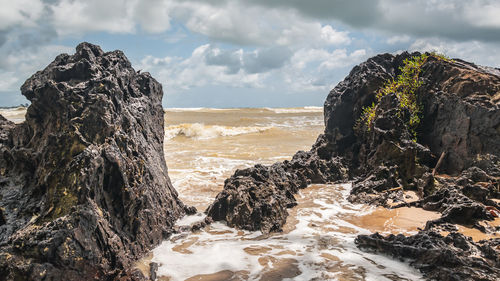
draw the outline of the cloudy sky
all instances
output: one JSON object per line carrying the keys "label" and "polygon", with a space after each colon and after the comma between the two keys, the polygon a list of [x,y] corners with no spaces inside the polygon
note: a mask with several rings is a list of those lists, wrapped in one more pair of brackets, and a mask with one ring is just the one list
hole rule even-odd
{"label": "cloudy sky", "polygon": [[20,95],[19,86],[34,72],[43,68],[59,53],[73,53],[78,42],[85,41],[100,45],[105,51],[123,50],[136,69],[149,72],[162,83],[165,94],[164,105],[170,107],[281,107],[321,105],[330,89],[345,77],[353,66],[378,53],[408,50],[433,50],[484,65],[500,67],[500,1],[496,0],[286,0],[15,0],[0,0],[0,102],[0,106],[18,105],[27,101]]}

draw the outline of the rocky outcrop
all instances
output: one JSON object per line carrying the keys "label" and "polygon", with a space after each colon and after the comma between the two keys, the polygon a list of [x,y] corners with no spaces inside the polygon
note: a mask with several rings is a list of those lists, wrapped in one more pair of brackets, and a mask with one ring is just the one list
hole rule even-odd
{"label": "rocky outcrop", "polygon": [[[355,201],[366,201],[366,194],[402,186],[406,189],[416,189],[424,196],[433,193],[435,189],[433,177],[431,173],[441,155],[443,159],[437,172],[454,176],[471,167],[478,167],[492,173],[493,178],[498,177],[498,158],[500,151],[500,115],[498,94],[500,90],[500,70],[491,68],[481,67],[459,60],[445,60],[430,56],[422,67],[420,78],[423,83],[415,93],[422,108],[421,122],[417,130],[417,141],[412,141],[404,122],[395,112],[394,95],[385,96],[381,101],[371,130],[363,128],[357,131],[352,127],[342,132],[333,127],[327,122],[326,134],[330,134],[337,151],[342,148],[349,164],[351,177],[356,179],[351,199]],[[341,119],[358,120],[363,106],[373,102],[376,91],[357,96],[355,94],[345,97],[350,91],[341,92],[336,87],[329,96],[324,109],[336,112],[335,108],[353,107],[352,112],[334,117]],[[384,56],[378,56],[361,65],[361,69],[355,69],[347,79],[361,80],[373,71],[365,68],[375,63],[381,65],[376,59],[380,60]],[[400,63],[392,67],[378,70],[396,76]],[[386,57],[393,62],[398,62],[410,54],[403,54],[392,58]],[[363,101],[359,104],[354,104],[349,100]],[[352,80],[346,88],[352,90]],[[363,91],[354,89],[356,93]],[[341,144],[348,143],[347,147]]]}
{"label": "rocky outcrop", "polygon": [[[500,229],[480,224],[481,220],[490,221],[499,215],[500,179],[500,70],[476,65],[458,59],[452,60],[433,54],[424,59],[416,79],[421,82],[415,92],[416,102],[420,111],[418,127],[410,128],[408,120],[411,112],[401,106],[400,96],[394,91],[376,98],[378,92],[390,81],[398,79],[407,59],[421,57],[420,53],[404,53],[397,55],[384,54],[376,56],[353,68],[349,75],[330,92],[324,104],[325,130],[309,152],[298,152],[290,162],[277,163],[269,167],[260,166],[237,172],[225,182],[224,189],[206,212],[215,220],[226,220],[229,225],[252,230],[279,231],[286,220],[287,208],[294,206],[293,194],[310,183],[323,183],[350,180],[353,185],[349,201],[395,207],[410,205],[441,212],[442,218],[427,223],[426,229],[412,237],[397,236],[383,237],[377,234],[372,236],[359,236],[358,246],[375,248],[380,251],[415,260],[414,264],[430,277],[442,280],[459,280],[468,274],[484,280],[497,280],[500,250],[496,239],[477,244],[455,232],[445,238],[432,232],[458,224],[472,226],[484,232],[494,232]],[[421,199],[410,204],[404,201],[404,190],[415,190]],[[363,122],[364,109],[377,101],[371,122]],[[461,257],[473,253],[481,253],[479,258]]]}
{"label": "rocky outcrop", "polygon": [[229,226],[234,226],[250,230],[259,230],[266,232],[279,231],[286,221],[288,214],[287,209],[297,205],[294,195],[300,189],[312,183],[321,183],[345,180],[347,176],[339,159],[323,159],[317,154],[310,152],[298,152],[291,161],[280,162],[268,167],[260,165],[242,170],[237,170],[234,175],[225,181],[223,191],[217,195],[214,203],[209,206],[207,213],[214,220],[225,220]]}
{"label": "rocky outcrop", "polygon": [[[369,129],[367,124],[359,123],[364,108],[374,102],[377,92],[390,80],[400,75],[404,60],[421,54],[404,53],[395,56],[388,54],[379,55],[353,68],[349,75],[330,92],[324,105],[325,132],[308,153],[300,152],[293,159],[300,158],[302,163],[316,163],[318,159],[323,165],[303,165],[298,168],[293,167],[287,162],[279,163],[267,168],[261,166],[250,169],[248,173],[264,169],[277,170],[272,167],[284,167],[285,176],[271,173],[258,180],[262,185],[255,184],[254,180],[232,184],[242,173],[238,172],[226,182],[225,188],[207,212],[216,220],[227,220],[232,225],[249,229],[263,229],[255,225],[249,226],[245,212],[238,212],[230,202],[243,201],[252,206],[264,201],[259,197],[251,197],[249,191],[276,194],[267,182],[286,177],[287,182],[294,183],[297,176],[302,182],[283,188],[293,194],[307,183],[321,183],[346,179],[337,175],[346,173],[353,184],[350,201],[386,205],[388,199],[399,200],[402,194],[396,190],[416,190],[423,196],[431,195],[440,185],[433,172],[439,158],[443,155],[438,172],[456,176],[473,166],[490,176],[486,179],[492,186],[488,199],[499,194],[494,191],[500,167],[498,159],[500,152],[500,70],[478,66],[459,60],[449,60],[430,55],[424,62],[419,79],[423,82],[415,93],[422,108],[420,124],[416,130],[419,138],[415,141],[405,121],[404,113],[400,114],[395,93],[384,96],[377,107],[376,115]],[[279,209],[280,217],[285,217],[286,210],[282,211],[284,205],[293,206],[288,201],[268,200],[269,214]],[[322,177],[315,177],[315,171],[323,172]],[[304,166],[309,170],[306,174],[302,173]],[[293,201],[292,196],[288,195],[287,200]],[[284,220],[272,220],[281,224]],[[273,230],[279,230],[280,226],[274,226]],[[239,219],[227,217],[243,216]],[[250,185],[260,186],[249,189]]]}
{"label": "rocky outcrop", "polygon": [[164,116],[161,100],[163,94],[161,85],[147,73],[137,73],[121,51],[104,53],[98,46],[84,43],[78,45],[74,55],[60,54],[51,64],[28,79],[21,88],[22,94],[31,101],[24,124],[15,125],[0,116],[0,276],[9,280],[85,280],[142,279],[140,272],[129,272],[132,262],[168,236],[176,219],[188,210],[178,198],[168,176],[163,152]]}
{"label": "rocky outcrop", "polygon": [[377,233],[372,235],[362,235],[358,236],[355,242],[362,248],[368,250],[382,251],[398,258],[410,259],[412,265],[422,271],[427,279],[448,281],[497,280],[500,275],[500,259],[498,253],[498,247],[500,247],[500,239],[492,240],[484,240],[477,243],[473,242],[470,238],[458,233],[452,233],[444,237],[439,233],[434,231],[423,231],[413,236],[407,237],[403,235],[391,235],[384,237]]}

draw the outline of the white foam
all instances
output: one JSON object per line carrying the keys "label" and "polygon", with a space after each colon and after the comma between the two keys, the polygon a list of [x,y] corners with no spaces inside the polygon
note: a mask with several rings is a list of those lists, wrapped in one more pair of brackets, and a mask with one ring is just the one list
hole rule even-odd
{"label": "white foam", "polygon": [[176,221],[176,226],[189,226],[193,224],[194,223],[199,222],[205,219],[206,217],[206,215],[202,213],[198,213],[194,215],[186,215],[180,219]]}
{"label": "white foam", "polygon": [[323,107],[309,106],[304,106],[306,107],[288,108],[270,108],[268,107],[264,108],[278,114],[297,113],[319,112],[321,112],[323,111]]}
{"label": "white foam", "polygon": [[[309,280],[313,278],[318,278],[322,280],[349,279],[380,280],[392,280],[386,276],[392,275],[411,280],[422,280],[421,274],[407,264],[382,255],[377,255],[364,252],[358,249],[354,243],[355,235],[369,233],[368,230],[355,226],[343,220],[342,216],[351,214],[358,208],[362,213],[371,212],[374,208],[365,208],[361,205],[348,202],[345,198],[351,188],[347,185],[329,185],[319,188],[315,193],[306,196],[315,196],[314,203],[320,207],[298,209],[296,217],[298,221],[293,230],[286,234],[280,233],[262,237],[260,232],[239,231],[217,222],[200,232],[183,236],[176,236],[170,241],[165,242],[154,250],[154,261],[161,265],[157,273],[161,276],[169,276],[173,280],[183,280],[198,274],[209,274],[226,270],[237,271],[244,270],[249,273],[249,280],[259,280],[264,272],[271,268],[273,264],[263,265],[259,262],[259,258],[266,257],[273,257],[277,259],[290,258],[296,260],[301,274],[289,280]],[[248,247],[264,247],[268,250],[252,255],[244,250]],[[183,218],[182,223],[193,222],[203,217],[199,215]],[[334,231],[340,226],[345,226],[353,229],[353,232]],[[183,252],[173,251],[175,247],[184,244]],[[324,257],[325,253],[338,258],[338,260],[330,260]],[[327,272],[326,268],[337,268],[339,271]],[[294,251],[283,255],[284,250]],[[362,277],[359,272],[364,272]]]}
{"label": "white foam", "polygon": [[[262,268],[258,261],[258,257],[249,255],[243,249],[256,244],[251,239],[259,234],[243,232],[249,236],[239,236],[236,230],[228,227],[221,223],[215,223],[209,228],[220,232],[217,234],[210,234],[206,232],[199,232],[180,239],[176,240],[179,236],[174,236],[175,243],[168,241],[164,242],[153,251],[154,255],[153,261],[158,262],[160,265],[158,272],[159,276],[163,275],[171,277],[172,280],[184,280],[192,276],[199,274],[208,274],[226,270],[236,271],[244,269],[254,273],[259,272]],[[189,243],[196,240],[196,242],[188,248],[189,254],[174,251],[174,247],[183,243]]]}
{"label": "white foam", "polygon": [[207,108],[200,107],[196,107],[198,108],[165,108],[164,111],[167,112],[171,111],[172,112],[179,112],[194,111],[198,111],[206,109]]}
{"label": "white foam", "polygon": [[201,123],[183,123],[185,124],[174,125],[168,126],[165,130],[165,139],[168,140],[178,136],[184,136],[189,138],[202,139],[210,139],[219,137],[234,136],[245,134],[257,133],[265,131],[270,129],[273,127],[260,127],[256,126],[248,127],[235,127],[231,126],[209,125],[205,125]]}
{"label": "white foam", "polygon": [[295,130],[302,128],[307,128],[311,126],[320,127],[324,127],[324,121],[322,116],[290,116],[282,117],[271,116],[263,118],[268,122],[257,125],[263,125],[281,128],[292,128]]}
{"label": "white foam", "polygon": [[8,108],[0,109],[0,114],[6,118],[6,119],[15,123],[21,123],[25,121],[25,116],[27,108],[23,107],[19,107],[15,108]]}

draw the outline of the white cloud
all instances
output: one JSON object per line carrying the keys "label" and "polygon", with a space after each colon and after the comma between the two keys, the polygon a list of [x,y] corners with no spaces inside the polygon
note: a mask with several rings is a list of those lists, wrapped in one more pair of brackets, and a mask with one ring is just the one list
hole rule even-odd
{"label": "white cloud", "polygon": [[351,41],[348,35],[348,32],[334,30],[331,25],[326,25],[321,28],[321,39],[323,39],[327,44],[332,45],[349,44]]}
{"label": "white cloud", "polygon": [[[416,0],[412,1],[392,0],[366,0],[332,1],[272,0],[239,0],[250,6],[258,6],[285,11],[292,10],[305,17],[317,20],[333,20],[341,22],[355,28],[365,30],[376,30],[384,32],[399,34],[407,34],[411,36],[422,37],[433,35],[456,40],[500,41],[500,35],[499,31],[500,23],[499,11],[500,7],[500,1],[496,0]],[[217,2],[231,2],[228,0],[222,1]]]}
{"label": "white cloud", "polygon": [[314,44],[322,46],[328,45],[350,44],[349,32],[336,30],[330,25],[322,26],[318,20],[309,19],[290,9],[272,9],[239,1],[231,1],[215,4],[209,1],[205,2],[172,0],[152,0],[148,1],[132,0],[110,0],[106,1],[96,0],[79,1],[69,0],[61,0],[46,7],[52,12],[48,19],[60,35],[81,35],[87,32],[101,31],[115,33],[137,33],[137,26],[150,33],[161,33],[170,29],[172,20],[184,24],[190,31],[204,35],[212,39],[242,45],[264,46],[283,45]]}
{"label": "white cloud", "polygon": [[150,72],[163,84],[167,92],[176,92],[182,90],[186,90],[195,87],[201,87],[209,85],[224,85],[234,87],[262,87],[262,81],[268,75],[265,73],[247,73],[243,71],[232,72],[228,71],[225,64],[207,64],[207,57],[215,50],[208,44],[196,48],[188,58],[173,57],[157,58],[150,56],[144,58],[137,67]]}
{"label": "white cloud", "polygon": [[44,9],[43,3],[39,0],[17,0],[13,1],[9,0],[0,0],[0,30],[8,28],[15,25],[30,26],[34,26],[36,21],[41,17]]}
{"label": "white cloud", "polygon": [[132,8],[130,1],[122,0],[103,1],[99,0],[76,1],[68,0],[62,0],[51,8],[53,15],[53,24],[60,35],[82,34],[89,31],[104,31],[116,33],[129,33],[134,31],[135,25],[131,14]]}
{"label": "white cloud", "polygon": [[367,55],[366,49],[359,49],[349,53],[346,49],[337,49],[333,50],[302,48],[293,53],[284,54],[288,51],[277,48],[256,49],[252,51],[245,51],[241,49],[233,50],[225,50],[206,44],[195,49],[189,58],[172,57],[158,58],[150,56],[145,57],[137,67],[142,70],[151,72],[164,86],[167,93],[181,91],[199,87],[212,86],[243,87],[273,89],[280,88],[281,91],[289,92],[312,91],[326,91],[338,80],[334,74],[338,69],[349,68],[365,59]]}
{"label": "white cloud", "polygon": [[132,9],[134,17],[144,30],[151,33],[160,33],[170,29],[170,20],[171,22],[170,9],[171,9],[169,1],[156,0],[142,1],[138,0]]}

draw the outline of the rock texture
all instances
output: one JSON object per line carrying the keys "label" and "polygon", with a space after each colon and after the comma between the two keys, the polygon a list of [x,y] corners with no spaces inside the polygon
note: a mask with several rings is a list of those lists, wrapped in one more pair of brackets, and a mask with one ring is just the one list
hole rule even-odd
{"label": "rock texture", "polygon": [[161,85],[147,73],[137,73],[121,51],[104,53],[98,46],[83,43],[78,45],[74,55],[60,54],[51,64],[28,79],[21,88],[22,94],[31,101],[24,123],[16,125],[0,117],[0,276],[9,280],[123,280],[144,278],[139,272],[129,272],[132,262],[168,236],[176,219],[189,210],[180,202],[168,176],[163,152],[164,116],[161,101],[163,93]]}
{"label": "rock texture", "polygon": [[[293,194],[310,183],[323,183],[350,180],[353,184],[349,201],[387,206],[397,204],[405,206],[403,190],[414,190],[421,198],[410,205],[441,212],[442,218],[427,223],[426,230],[413,237],[382,237],[378,235],[358,237],[357,243],[361,247],[369,247],[401,257],[415,259],[414,264],[431,278],[442,280],[458,280],[477,269],[478,280],[497,280],[499,248],[497,240],[476,244],[458,234],[452,224],[462,224],[474,227],[484,232],[500,231],[499,227],[485,226],[479,222],[490,221],[499,216],[500,179],[500,70],[476,65],[458,59],[448,60],[431,54],[422,66],[419,78],[422,84],[416,92],[417,101],[422,107],[416,142],[407,125],[405,112],[399,115],[398,100],[394,93],[386,95],[380,100],[372,123],[358,122],[363,112],[363,108],[372,104],[379,89],[400,74],[405,59],[421,55],[405,53],[399,55],[381,54],[353,68],[349,75],[330,92],[324,104],[325,131],[308,152],[298,152],[292,160],[266,167],[260,165],[236,173],[225,182],[225,187],[207,211],[214,220],[226,220],[229,225],[252,230],[279,231],[286,220],[287,208],[295,205]],[[447,238],[432,234],[441,229],[453,229]],[[463,258],[462,255],[480,253],[479,258]],[[435,262],[443,258],[453,259],[448,262]]]}
{"label": "rock texture", "polygon": [[453,233],[444,237],[437,232],[429,231],[425,231],[409,237],[402,235],[391,235],[384,237],[379,234],[367,235],[359,235],[355,242],[362,245],[365,249],[382,251],[399,258],[412,259],[411,264],[422,271],[428,279],[448,281],[499,280],[500,272],[500,260],[498,254],[498,248],[500,244],[500,240],[481,241],[476,243],[469,238],[459,233]]}
{"label": "rock texture", "polygon": [[322,183],[343,180],[347,178],[341,163],[338,159],[323,159],[317,154],[310,152],[298,152],[291,161],[280,162],[268,167],[261,165],[242,170],[237,170],[233,176],[225,181],[223,191],[217,195],[214,203],[210,205],[207,211],[209,216],[214,220],[225,220],[229,225],[251,230],[261,230],[265,232],[279,231],[286,221],[288,215],[287,208],[297,205],[294,195],[300,188],[304,188],[311,183]]}

